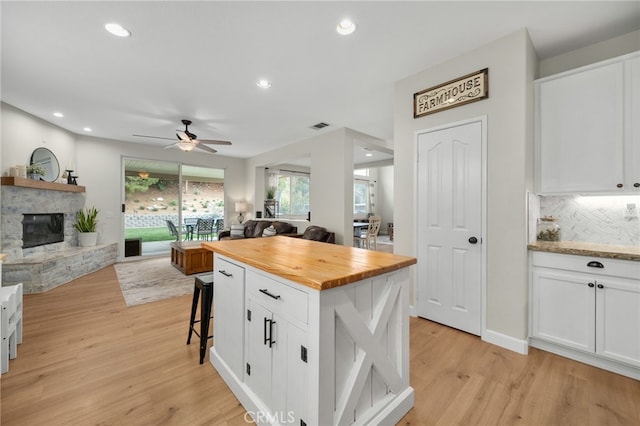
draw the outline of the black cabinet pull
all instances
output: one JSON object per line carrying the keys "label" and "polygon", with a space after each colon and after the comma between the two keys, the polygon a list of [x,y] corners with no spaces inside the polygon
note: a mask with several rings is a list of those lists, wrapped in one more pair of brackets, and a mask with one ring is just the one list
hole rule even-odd
{"label": "black cabinet pull", "polygon": [[275,295],[269,292],[268,289],[259,289],[260,292],[272,298],[277,300],[280,299],[280,295]]}
{"label": "black cabinet pull", "polygon": [[233,275],[223,270],[221,270],[217,271],[227,277],[232,277]]}
{"label": "black cabinet pull", "polygon": [[594,287],[594,283],[590,283],[592,282],[588,283],[588,287],[593,288]]}
{"label": "black cabinet pull", "polygon": [[603,289],[604,287],[605,286],[601,284],[597,284],[597,288],[599,289]]}
{"label": "black cabinet pull", "polygon": [[476,244],[478,241],[479,240],[475,237],[473,236],[469,238],[468,241],[471,244]]}
{"label": "black cabinet pull", "polygon": [[[263,333],[264,338],[263,343],[265,345],[269,344],[269,348],[271,348],[275,342],[275,340],[273,340],[273,326],[276,322],[264,316]],[[267,329],[268,331],[268,336],[267,333]]]}
{"label": "black cabinet pull", "polygon": [[622,183],[618,183],[616,186],[618,188],[623,188],[624,185]]}
{"label": "black cabinet pull", "polygon": [[591,261],[586,265],[589,267],[600,268],[604,268],[604,266],[601,262],[595,261]]}
{"label": "black cabinet pull", "polygon": [[265,345],[267,344],[269,340],[267,336],[267,325],[270,320],[268,318],[264,317],[263,332],[264,339],[263,344]]}
{"label": "black cabinet pull", "polygon": [[640,188],[640,183],[636,182],[633,186],[636,188]]}
{"label": "black cabinet pull", "polygon": [[276,322],[272,320],[270,320],[269,331],[269,348],[271,348],[275,342],[275,340],[273,340],[273,326]]}

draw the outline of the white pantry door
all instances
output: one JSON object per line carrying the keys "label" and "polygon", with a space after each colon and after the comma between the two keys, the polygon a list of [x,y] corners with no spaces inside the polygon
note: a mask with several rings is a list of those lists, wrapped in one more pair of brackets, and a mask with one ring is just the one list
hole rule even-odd
{"label": "white pantry door", "polygon": [[418,315],[431,320],[477,335],[481,334],[482,320],[481,316],[482,254],[481,246],[482,224],[482,122],[478,121],[423,133],[418,135],[418,226],[417,233],[418,277]]}

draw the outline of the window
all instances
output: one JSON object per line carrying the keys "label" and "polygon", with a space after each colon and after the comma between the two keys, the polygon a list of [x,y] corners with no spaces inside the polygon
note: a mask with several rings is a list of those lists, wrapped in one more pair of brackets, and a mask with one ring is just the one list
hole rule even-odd
{"label": "window", "polygon": [[356,179],[354,182],[353,195],[354,193],[354,214],[365,214],[369,212],[368,206],[369,194],[369,181]]}
{"label": "window", "polygon": [[279,170],[272,173],[270,171],[268,181],[271,186],[275,186],[276,190],[275,198],[278,202],[278,216],[283,217],[298,218],[296,217],[306,218],[310,209],[309,201],[310,193],[310,178],[309,174],[300,172]]}

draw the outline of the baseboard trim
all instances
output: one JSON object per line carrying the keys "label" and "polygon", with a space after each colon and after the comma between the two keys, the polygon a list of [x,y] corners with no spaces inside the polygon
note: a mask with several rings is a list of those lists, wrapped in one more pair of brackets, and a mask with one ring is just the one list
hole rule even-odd
{"label": "baseboard trim", "polygon": [[499,346],[504,348],[524,355],[528,355],[528,344],[527,340],[517,339],[511,336],[506,335],[492,330],[485,330],[481,337],[483,341]]}
{"label": "baseboard trim", "polygon": [[412,317],[418,317],[417,310],[414,305],[409,305],[409,315]]}

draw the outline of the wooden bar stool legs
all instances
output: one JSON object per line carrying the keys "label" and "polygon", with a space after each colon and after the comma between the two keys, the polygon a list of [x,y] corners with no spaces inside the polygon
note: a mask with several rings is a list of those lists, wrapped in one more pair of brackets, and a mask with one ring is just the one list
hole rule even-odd
{"label": "wooden bar stool legs", "polygon": [[[213,273],[207,273],[195,277],[194,291],[187,343],[189,345],[193,332],[200,338],[200,358],[199,363],[203,364],[206,353],[207,343],[208,339],[213,338],[213,335],[208,336],[210,322],[213,297]],[[202,292],[202,296],[200,310],[200,320],[195,320],[200,292]],[[200,332],[196,331],[194,327],[196,323],[200,323]]]}

